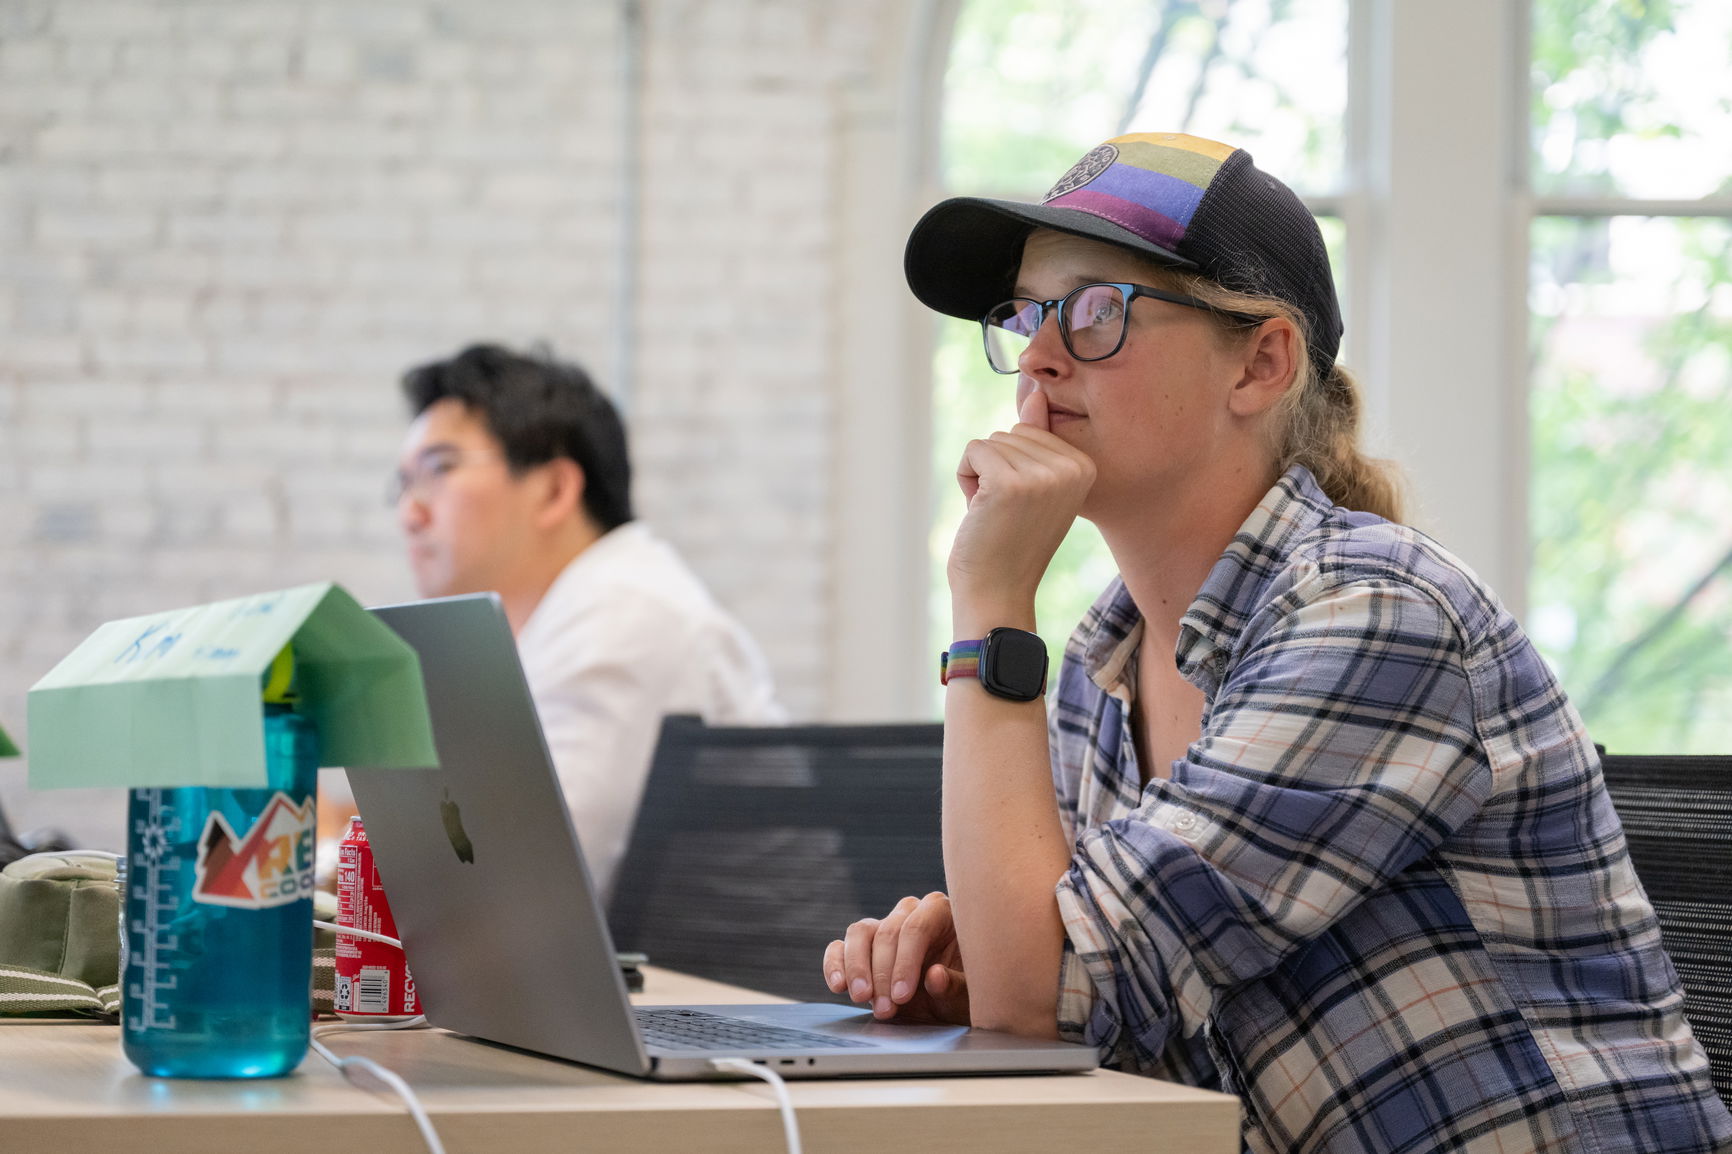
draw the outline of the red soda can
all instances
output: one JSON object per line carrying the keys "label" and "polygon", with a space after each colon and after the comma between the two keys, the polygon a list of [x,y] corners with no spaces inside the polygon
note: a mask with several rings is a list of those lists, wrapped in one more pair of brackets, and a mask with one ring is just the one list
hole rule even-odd
{"label": "red soda can", "polygon": [[[340,932],[336,937],[335,956],[334,1009],[340,1018],[369,1021],[391,1021],[414,1017],[421,1012],[413,978],[409,972],[404,952],[398,947]],[[339,846],[337,867],[338,925],[396,938],[397,933],[360,816],[353,816]]]}

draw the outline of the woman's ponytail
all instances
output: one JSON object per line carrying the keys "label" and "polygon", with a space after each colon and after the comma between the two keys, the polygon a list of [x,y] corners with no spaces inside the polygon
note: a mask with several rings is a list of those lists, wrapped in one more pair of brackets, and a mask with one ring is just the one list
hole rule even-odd
{"label": "woman's ponytail", "polygon": [[1277,441],[1280,471],[1298,463],[1307,467],[1331,500],[1342,507],[1369,512],[1391,521],[1401,521],[1405,513],[1400,472],[1392,462],[1367,456],[1360,449],[1361,395],[1355,378],[1339,363],[1332,366],[1327,377],[1320,380],[1307,361],[1281,405],[1287,419]]}

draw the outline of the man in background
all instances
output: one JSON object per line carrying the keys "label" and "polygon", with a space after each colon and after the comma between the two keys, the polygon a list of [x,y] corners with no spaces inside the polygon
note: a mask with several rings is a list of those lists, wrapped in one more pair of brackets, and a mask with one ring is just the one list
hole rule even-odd
{"label": "man in background", "polygon": [[415,582],[422,598],[496,590],[502,600],[562,787],[599,892],[608,895],[634,821],[663,715],[689,712],[719,725],[784,721],[762,653],[742,627],[719,606],[673,549],[633,516],[625,432],[617,411],[581,368],[543,355],[520,355],[495,345],[477,345],[405,373],[402,384],[413,418],[399,457],[395,495]]}

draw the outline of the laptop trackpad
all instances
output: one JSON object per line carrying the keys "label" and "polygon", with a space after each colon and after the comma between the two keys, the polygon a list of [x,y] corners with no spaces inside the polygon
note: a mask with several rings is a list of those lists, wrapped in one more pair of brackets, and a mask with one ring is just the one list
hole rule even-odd
{"label": "laptop trackpad", "polygon": [[1028,1049],[1032,1040],[998,1032],[948,1025],[914,1024],[896,1021],[878,1022],[867,1008],[829,1003],[797,1003],[789,1004],[697,1005],[686,1007],[657,1007],[669,1009],[686,1009],[785,1029],[808,1030],[851,1042],[890,1047],[907,1052],[1017,1049]]}

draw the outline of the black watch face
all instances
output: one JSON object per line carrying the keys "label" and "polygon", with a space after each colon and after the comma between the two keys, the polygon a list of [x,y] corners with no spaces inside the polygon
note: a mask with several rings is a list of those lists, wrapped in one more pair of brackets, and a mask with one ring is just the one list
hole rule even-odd
{"label": "black watch face", "polygon": [[982,686],[995,695],[1018,701],[1028,701],[1040,697],[1044,691],[1047,666],[1046,646],[1038,635],[1018,629],[1000,628],[991,631],[987,636],[982,655],[980,673]]}

